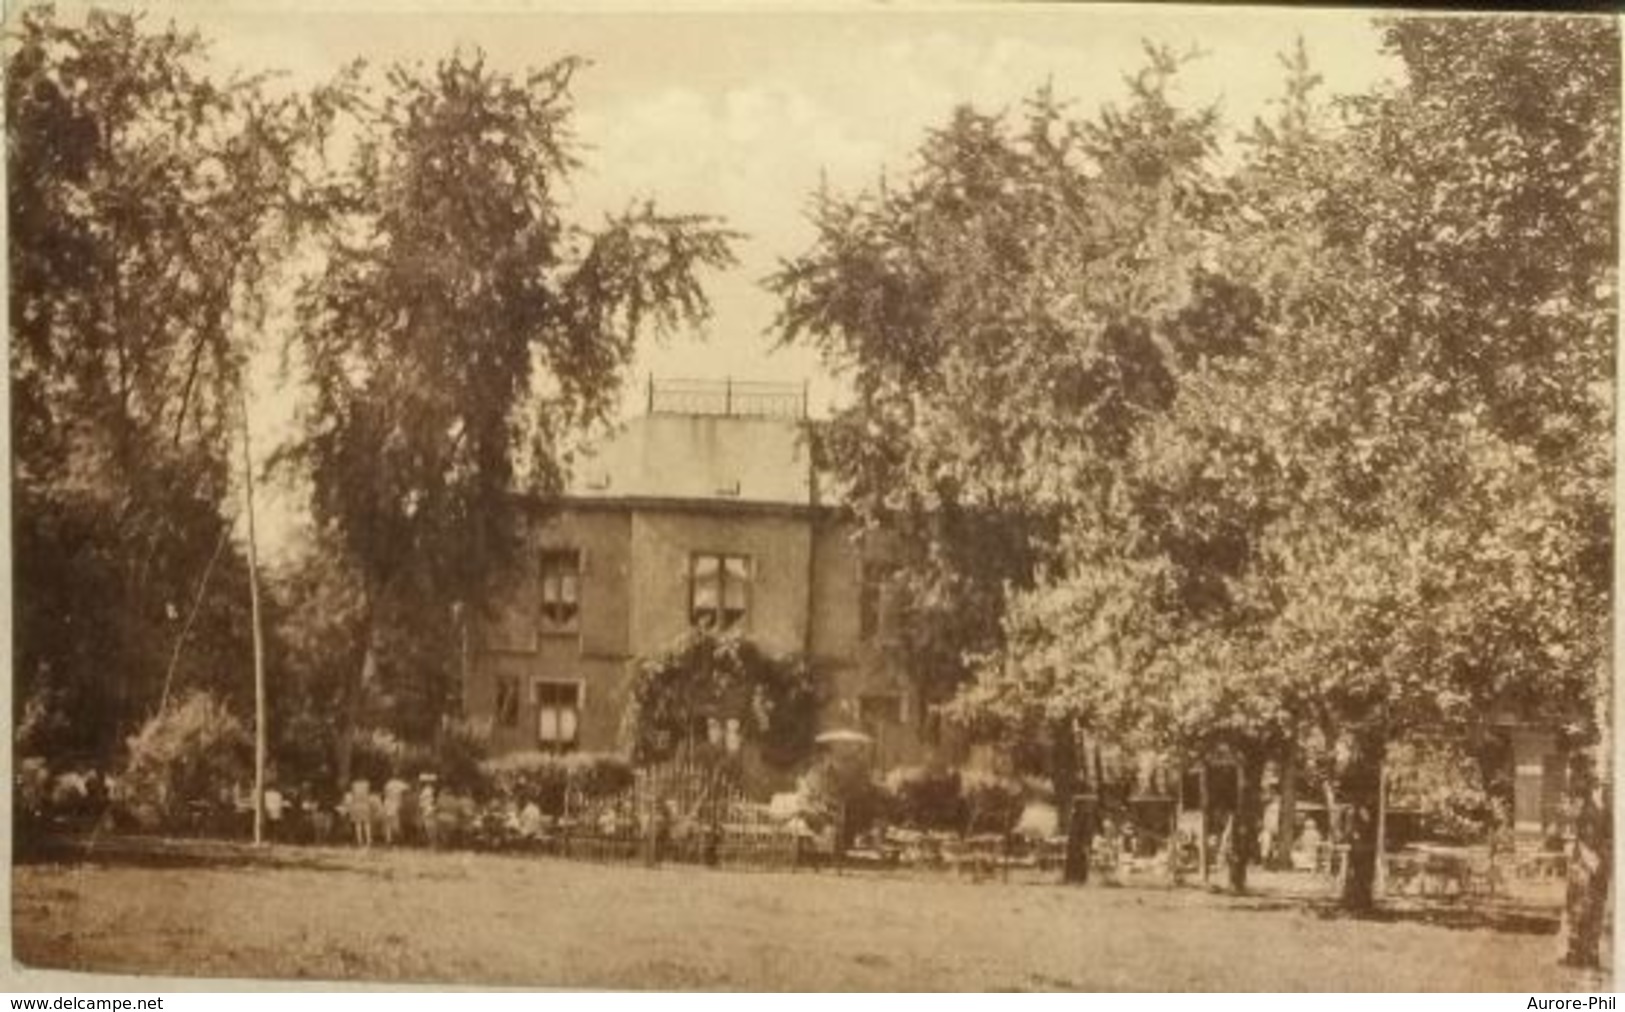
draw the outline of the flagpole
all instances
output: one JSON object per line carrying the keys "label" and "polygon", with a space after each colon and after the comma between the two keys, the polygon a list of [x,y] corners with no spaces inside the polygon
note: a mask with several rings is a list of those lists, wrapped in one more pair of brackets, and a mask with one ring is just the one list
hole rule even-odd
{"label": "flagpole", "polygon": [[247,525],[247,556],[250,590],[255,691],[255,746],[253,843],[257,846],[263,843],[264,798],[266,754],[266,692],[264,668],[264,653],[257,562],[257,547],[255,521],[253,465],[250,442],[246,385],[240,389],[241,398],[244,465],[245,514]]}

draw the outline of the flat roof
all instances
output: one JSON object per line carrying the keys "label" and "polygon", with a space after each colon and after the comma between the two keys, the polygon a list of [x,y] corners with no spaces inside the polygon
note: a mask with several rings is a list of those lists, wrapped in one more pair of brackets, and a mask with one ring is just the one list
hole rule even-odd
{"label": "flat roof", "polygon": [[569,498],[583,500],[682,500],[810,507],[817,502],[808,422],[796,417],[678,412],[667,410],[635,418],[620,425],[578,461],[564,492]]}

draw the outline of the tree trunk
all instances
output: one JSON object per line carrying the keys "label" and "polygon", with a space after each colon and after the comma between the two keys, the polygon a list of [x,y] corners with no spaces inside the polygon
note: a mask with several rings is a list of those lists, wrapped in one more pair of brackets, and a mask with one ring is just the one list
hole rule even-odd
{"label": "tree trunk", "polygon": [[1061,720],[1052,725],[1054,774],[1058,826],[1062,828],[1066,836],[1062,873],[1063,883],[1082,883],[1087,881],[1088,871],[1087,838],[1083,830],[1078,793],[1078,762],[1076,730],[1072,720]]}
{"label": "tree trunk", "polygon": [[1280,762],[1280,797],[1276,830],[1275,853],[1269,856],[1277,868],[1288,869],[1292,866],[1292,854],[1296,838],[1296,807],[1298,783],[1298,765],[1295,745],[1289,744],[1283,753]]}
{"label": "tree trunk", "polygon": [[1387,813],[1389,793],[1387,759],[1385,752],[1379,758],[1377,804],[1375,839],[1375,858],[1373,889],[1374,897],[1380,900],[1384,894],[1387,876],[1386,857],[1388,848]]}
{"label": "tree trunk", "polygon": [[360,721],[363,697],[376,678],[377,660],[372,627],[369,621],[365,634],[367,642],[357,676],[346,694],[337,736],[336,774],[340,790],[347,789],[352,782],[354,746],[355,735]]}
{"label": "tree trunk", "polygon": [[1229,879],[1232,890],[1238,894],[1246,891],[1248,867],[1255,859],[1262,812],[1260,791],[1264,764],[1261,757],[1245,753],[1237,764],[1238,778],[1237,805],[1233,818],[1227,857],[1229,864]]}
{"label": "tree trunk", "polygon": [[1345,779],[1345,793],[1351,805],[1351,816],[1346,837],[1348,866],[1344,878],[1342,898],[1343,905],[1352,910],[1361,911],[1373,909],[1376,900],[1377,824],[1376,814],[1379,793],[1381,744],[1368,742],[1356,746],[1356,751]]}
{"label": "tree trunk", "polygon": [[1185,767],[1182,759],[1172,765],[1178,772],[1173,794],[1174,802],[1170,822],[1168,841],[1168,870],[1171,883],[1177,886],[1183,882],[1181,843],[1181,825],[1184,808],[1184,777]]}
{"label": "tree trunk", "polygon": [[[1574,839],[1568,862],[1568,878],[1562,935],[1562,962],[1589,969],[1602,967],[1602,945],[1612,883],[1612,817],[1609,739],[1604,722],[1602,740],[1583,749],[1572,765],[1570,795],[1576,803]],[[1608,719],[1605,710],[1598,718]]]}
{"label": "tree trunk", "polygon": [[1088,882],[1091,869],[1092,840],[1095,834],[1095,821],[1091,801],[1080,796],[1074,800],[1068,834],[1065,879],[1069,883],[1083,884]]}
{"label": "tree trunk", "polygon": [[1210,768],[1205,755],[1199,770],[1199,782],[1200,826],[1198,845],[1198,854],[1200,866],[1200,876],[1204,886],[1209,882],[1211,858],[1209,843],[1211,814],[1209,785],[1208,781]]}

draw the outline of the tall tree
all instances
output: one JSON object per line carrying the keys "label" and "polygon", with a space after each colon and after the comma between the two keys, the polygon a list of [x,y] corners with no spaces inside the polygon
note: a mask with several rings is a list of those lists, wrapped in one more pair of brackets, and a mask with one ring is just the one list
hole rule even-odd
{"label": "tall tree", "polygon": [[[1385,44],[1406,63],[1407,81],[1351,102],[1345,130],[1317,139],[1290,107],[1280,123],[1258,131],[1226,235],[1226,260],[1260,304],[1253,326],[1227,327],[1246,352],[1184,371],[1171,407],[1142,430],[1123,471],[1123,525],[1076,536],[1099,552],[1075,554],[1031,609],[1043,617],[1032,656],[1103,697],[1152,699],[1152,727],[1289,740],[1310,725],[1347,754],[1342,787],[1357,807],[1347,902],[1372,902],[1378,771],[1388,743],[1419,728],[1468,723],[1498,712],[1575,727],[1594,742],[1607,726],[1591,718],[1605,684],[1611,545],[1608,523],[1614,264],[1612,177],[1617,168],[1617,40],[1609,23],[1582,19],[1404,19],[1385,23]],[[1600,904],[1608,871],[1595,837],[1575,865],[1603,885],[1574,891]],[[1593,773],[1580,779],[1592,799],[1583,831],[1607,827]],[[1313,76],[1295,60],[1290,94],[1302,95]]]}
{"label": "tall tree", "polygon": [[352,566],[361,595],[357,653],[362,659],[344,693],[345,723],[354,726],[370,685],[387,684],[393,697],[412,701],[398,716],[402,731],[421,737],[448,711],[459,640],[453,609],[478,615],[490,583],[515,561],[516,491],[555,492],[565,465],[565,440],[610,411],[639,333],[702,320],[708,309],[697,279],[701,269],[729,264],[728,234],[702,218],[664,215],[644,204],[589,232],[565,223],[559,194],[576,163],[570,132],[570,82],[582,63],[569,58],[516,78],[488,67],[482,56],[458,54],[430,68],[394,66],[371,101],[355,107],[353,150],[340,189],[344,213],[322,240],[323,265],[299,291],[295,342],[312,394],[303,414],[303,433],[283,454],[309,472],[319,536]]}
{"label": "tall tree", "polygon": [[1384,23],[1384,43],[1407,67],[1407,85],[1397,93],[1376,96],[1364,109],[1374,168],[1408,167],[1411,193],[1392,192],[1375,210],[1372,248],[1405,297],[1395,302],[1393,328],[1424,350],[1418,365],[1438,386],[1429,406],[1461,420],[1474,477],[1465,490],[1485,505],[1483,542],[1470,558],[1482,580],[1453,626],[1461,635],[1447,661],[1472,673],[1480,696],[1515,701],[1523,711],[1572,725],[1582,757],[1573,784],[1580,813],[1571,887],[1567,959],[1595,966],[1610,869],[1606,700],[1611,666],[1608,639],[1612,575],[1612,418],[1617,289],[1620,53],[1617,22],[1599,18],[1397,19]]}
{"label": "tall tree", "polygon": [[[71,20],[39,7],[26,10],[7,37],[6,95],[16,564],[18,700],[37,695],[72,714],[54,748],[108,754],[159,699],[171,658],[180,656],[183,679],[220,679],[237,668],[247,626],[233,595],[206,597],[195,627],[181,621],[218,554],[221,581],[241,578],[236,550],[219,553],[229,521],[229,451],[243,361],[268,279],[311,209],[307,159],[330,111],[323,98],[270,98],[255,79],[214,80],[205,69],[206,48],[195,34],[147,25],[141,17],[97,12]],[[184,627],[192,633],[188,650],[175,650]]]}
{"label": "tall tree", "polygon": [[[1169,403],[1178,371],[1199,355],[1224,352],[1191,325],[1204,314],[1225,312],[1234,294],[1209,268],[1210,229],[1226,199],[1212,172],[1217,117],[1212,110],[1181,111],[1170,97],[1181,56],[1148,46],[1146,68],[1128,79],[1129,101],[1087,120],[1073,117],[1047,88],[1035,93],[1018,123],[965,108],[927,139],[908,180],[849,198],[820,193],[812,211],[819,236],[810,251],[785,263],[770,284],[785,300],[778,326],[783,341],[807,341],[856,382],[857,402],[833,421],[825,443],[827,457],[859,517],[902,538],[911,660],[928,698],[945,699],[1003,639],[1007,595],[1032,584],[1058,556],[1062,531],[1109,522],[1115,475],[1137,429]],[[1011,712],[992,705],[980,714],[1006,726],[1046,729],[1059,783],[1074,783],[1075,733],[1088,708],[1066,705],[1071,696],[1027,695],[1034,705]]]}
{"label": "tall tree", "polygon": [[[1384,45],[1406,65],[1406,81],[1353,102],[1339,197],[1323,196],[1312,219],[1347,278],[1338,322],[1290,386],[1313,397],[1295,412],[1299,435],[1324,427],[1320,446],[1302,445],[1294,457],[1308,479],[1289,514],[1270,528],[1268,554],[1279,566],[1264,582],[1283,605],[1268,636],[1275,653],[1320,676],[1309,686],[1332,720],[1355,741],[1357,798],[1374,808],[1375,763],[1388,740],[1419,724],[1463,722],[1496,711],[1599,731],[1589,717],[1607,657],[1611,501],[1609,491],[1614,268],[1616,211],[1611,180],[1618,167],[1618,39],[1612,24],[1595,19],[1469,19],[1403,19],[1384,22]],[[1349,901],[1369,903],[1370,866],[1357,861]],[[1291,396],[1279,383],[1253,395],[1254,404]]]}

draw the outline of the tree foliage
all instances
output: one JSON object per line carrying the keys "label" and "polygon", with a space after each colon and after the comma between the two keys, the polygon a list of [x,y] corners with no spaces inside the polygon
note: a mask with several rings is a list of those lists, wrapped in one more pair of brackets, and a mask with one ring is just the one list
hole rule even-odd
{"label": "tree foliage", "polygon": [[632,683],[624,721],[634,760],[641,762],[659,761],[677,753],[681,748],[711,744],[713,732],[727,735],[730,724],[737,729],[740,743],[758,746],[764,761],[784,769],[805,759],[813,749],[823,695],[821,679],[804,658],[771,656],[748,639],[698,630],[685,635],[663,654],[641,661]]}
{"label": "tree foliage", "polygon": [[543,814],[557,818],[567,814],[571,795],[590,800],[611,797],[633,787],[636,775],[630,763],[622,756],[590,753],[559,754],[538,752],[514,752],[487,760],[480,767],[481,775],[498,796],[523,804],[534,802]]}
{"label": "tree foliage", "polygon": [[[230,451],[240,409],[237,393],[250,332],[275,267],[313,211],[310,155],[332,112],[323,95],[271,98],[254,78],[216,79],[205,70],[205,44],[194,34],[151,26],[138,16],[96,12],[71,20],[39,6],[24,12],[6,39],[6,73],[12,424],[15,471],[18,699],[48,689],[76,718],[49,748],[105,752],[158,700],[171,657],[181,657],[180,678],[225,686],[246,641],[246,622],[235,594],[205,598],[188,651],[175,652],[181,621],[229,523]],[[241,561],[234,550],[224,553],[214,580],[241,581]]]}
{"label": "tree foliage", "polygon": [[1129,80],[1130,102],[1087,120],[1075,118],[1047,88],[1035,93],[1017,118],[962,109],[924,141],[909,177],[854,196],[818,194],[811,213],[819,234],[811,250],[783,264],[770,283],[785,301],[778,325],[781,340],[808,342],[855,384],[856,402],[832,421],[823,451],[853,508],[865,521],[904,533],[904,587],[912,606],[909,643],[917,672],[941,690],[964,679],[967,657],[997,647],[1008,588],[1028,586],[1053,556],[1064,523],[1101,513],[1114,465],[1143,419],[1167,403],[1176,362],[1203,342],[1190,316],[1229,294],[1209,286],[1204,268],[1210,220],[1222,203],[1210,170],[1216,119],[1211,109],[1190,115],[1176,108],[1168,92],[1182,58],[1151,47],[1146,69]]}
{"label": "tree foliage", "polygon": [[[1609,179],[1617,167],[1617,60],[1611,26],[1581,19],[1387,22],[1385,40],[1411,71],[1405,84],[1347,103],[1342,129],[1315,131],[1307,64],[1294,59],[1282,120],[1254,131],[1225,237],[1233,283],[1248,290],[1260,311],[1238,357],[1196,361],[1182,375],[1168,408],[1140,431],[1119,477],[1119,525],[1083,531],[1067,570],[1011,612],[1024,638],[1010,666],[1084,693],[1113,726],[1141,727],[1184,747],[1276,748],[1313,728],[1348,747],[1343,785],[1372,813],[1376,765],[1388,743],[1413,730],[1500,718],[1586,724],[1606,656],[1613,273]],[[1351,876],[1353,902],[1368,902],[1370,845],[1364,875]]]}
{"label": "tree foliage", "polygon": [[189,804],[204,802],[212,804],[239,785],[251,769],[252,738],[242,722],[220,700],[205,691],[195,690],[187,692],[174,706],[151,717],[128,741],[128,760],[121,777],[124,804],[140,818],[155,820],[161,824],[176,824],[187,814]]}
{"label": "tree foliage", "polygon": [[[1343,761],[1332,771],[1372,824],[1377,765],[1389,743],[1415,730],[1512,718],[1567,724],[1593,740],[1606,723],[1591,717],[1607,672],[1611,418],[1619,63],[1614,25],[1584,18],[1384,20],[1383,44],[1406,68],[1403,81],[1327,105],[1303,47],[1284,58],[1287,88],[1275,115],[1252,125],[1233,170],[1216,167],[1213,114],[1183,112],[1168,98],[1178,60],[1154,49],[1126,108],[1075,122],[1041,91],[1022,130],[966,110],[922,147],[919,170],[901,187],[814,204],[818,244],[774,279],[786,300],[781,329],[853,372],[858,404],[836,422],[829,450],[861,513],[917,532],[922,583],[981,589],[980,608],[938,594],[961,636],[941,641],[982,674],[952,708],[976,728],[1071,739],[1056,723],[1082,722],[1125,743],[1193,757],[1224,749],[1253,767],[1311,737]],[[975,558],[947,536],[958,509],[1037,523]],[[1373,851],[1363,835],[1350,899],[1367,902]]]}
{"label": "tree foliage", "polygon": [[308,474],[319,537],[351,567],[363,598],[358,651],[364,658],[344,695],[353,719],[366,683],[378,677],[396,698],[413,698],[403,732],[430,733],[452,697],[459,606],[472,615],[514,555],[517,492],[551,493],[560,488],[569,438],[607,416],[640,333],[701,321],[708,309],[697,278],[704,269],[730,264],[729,235],[705,219],[666,215],[642,204],[590,231],[566,224],[560,194],[577,163],[570,133],[570,84],[582,61],[569,58],[517,77],[495,70],[481,56],[457,54],[429,68],[396,66],[352,108],[353,152],[335,189],[339,213],[321,239],[322,265],[298,292],[295,343],[311,392],[300,436],[282,455]]}

